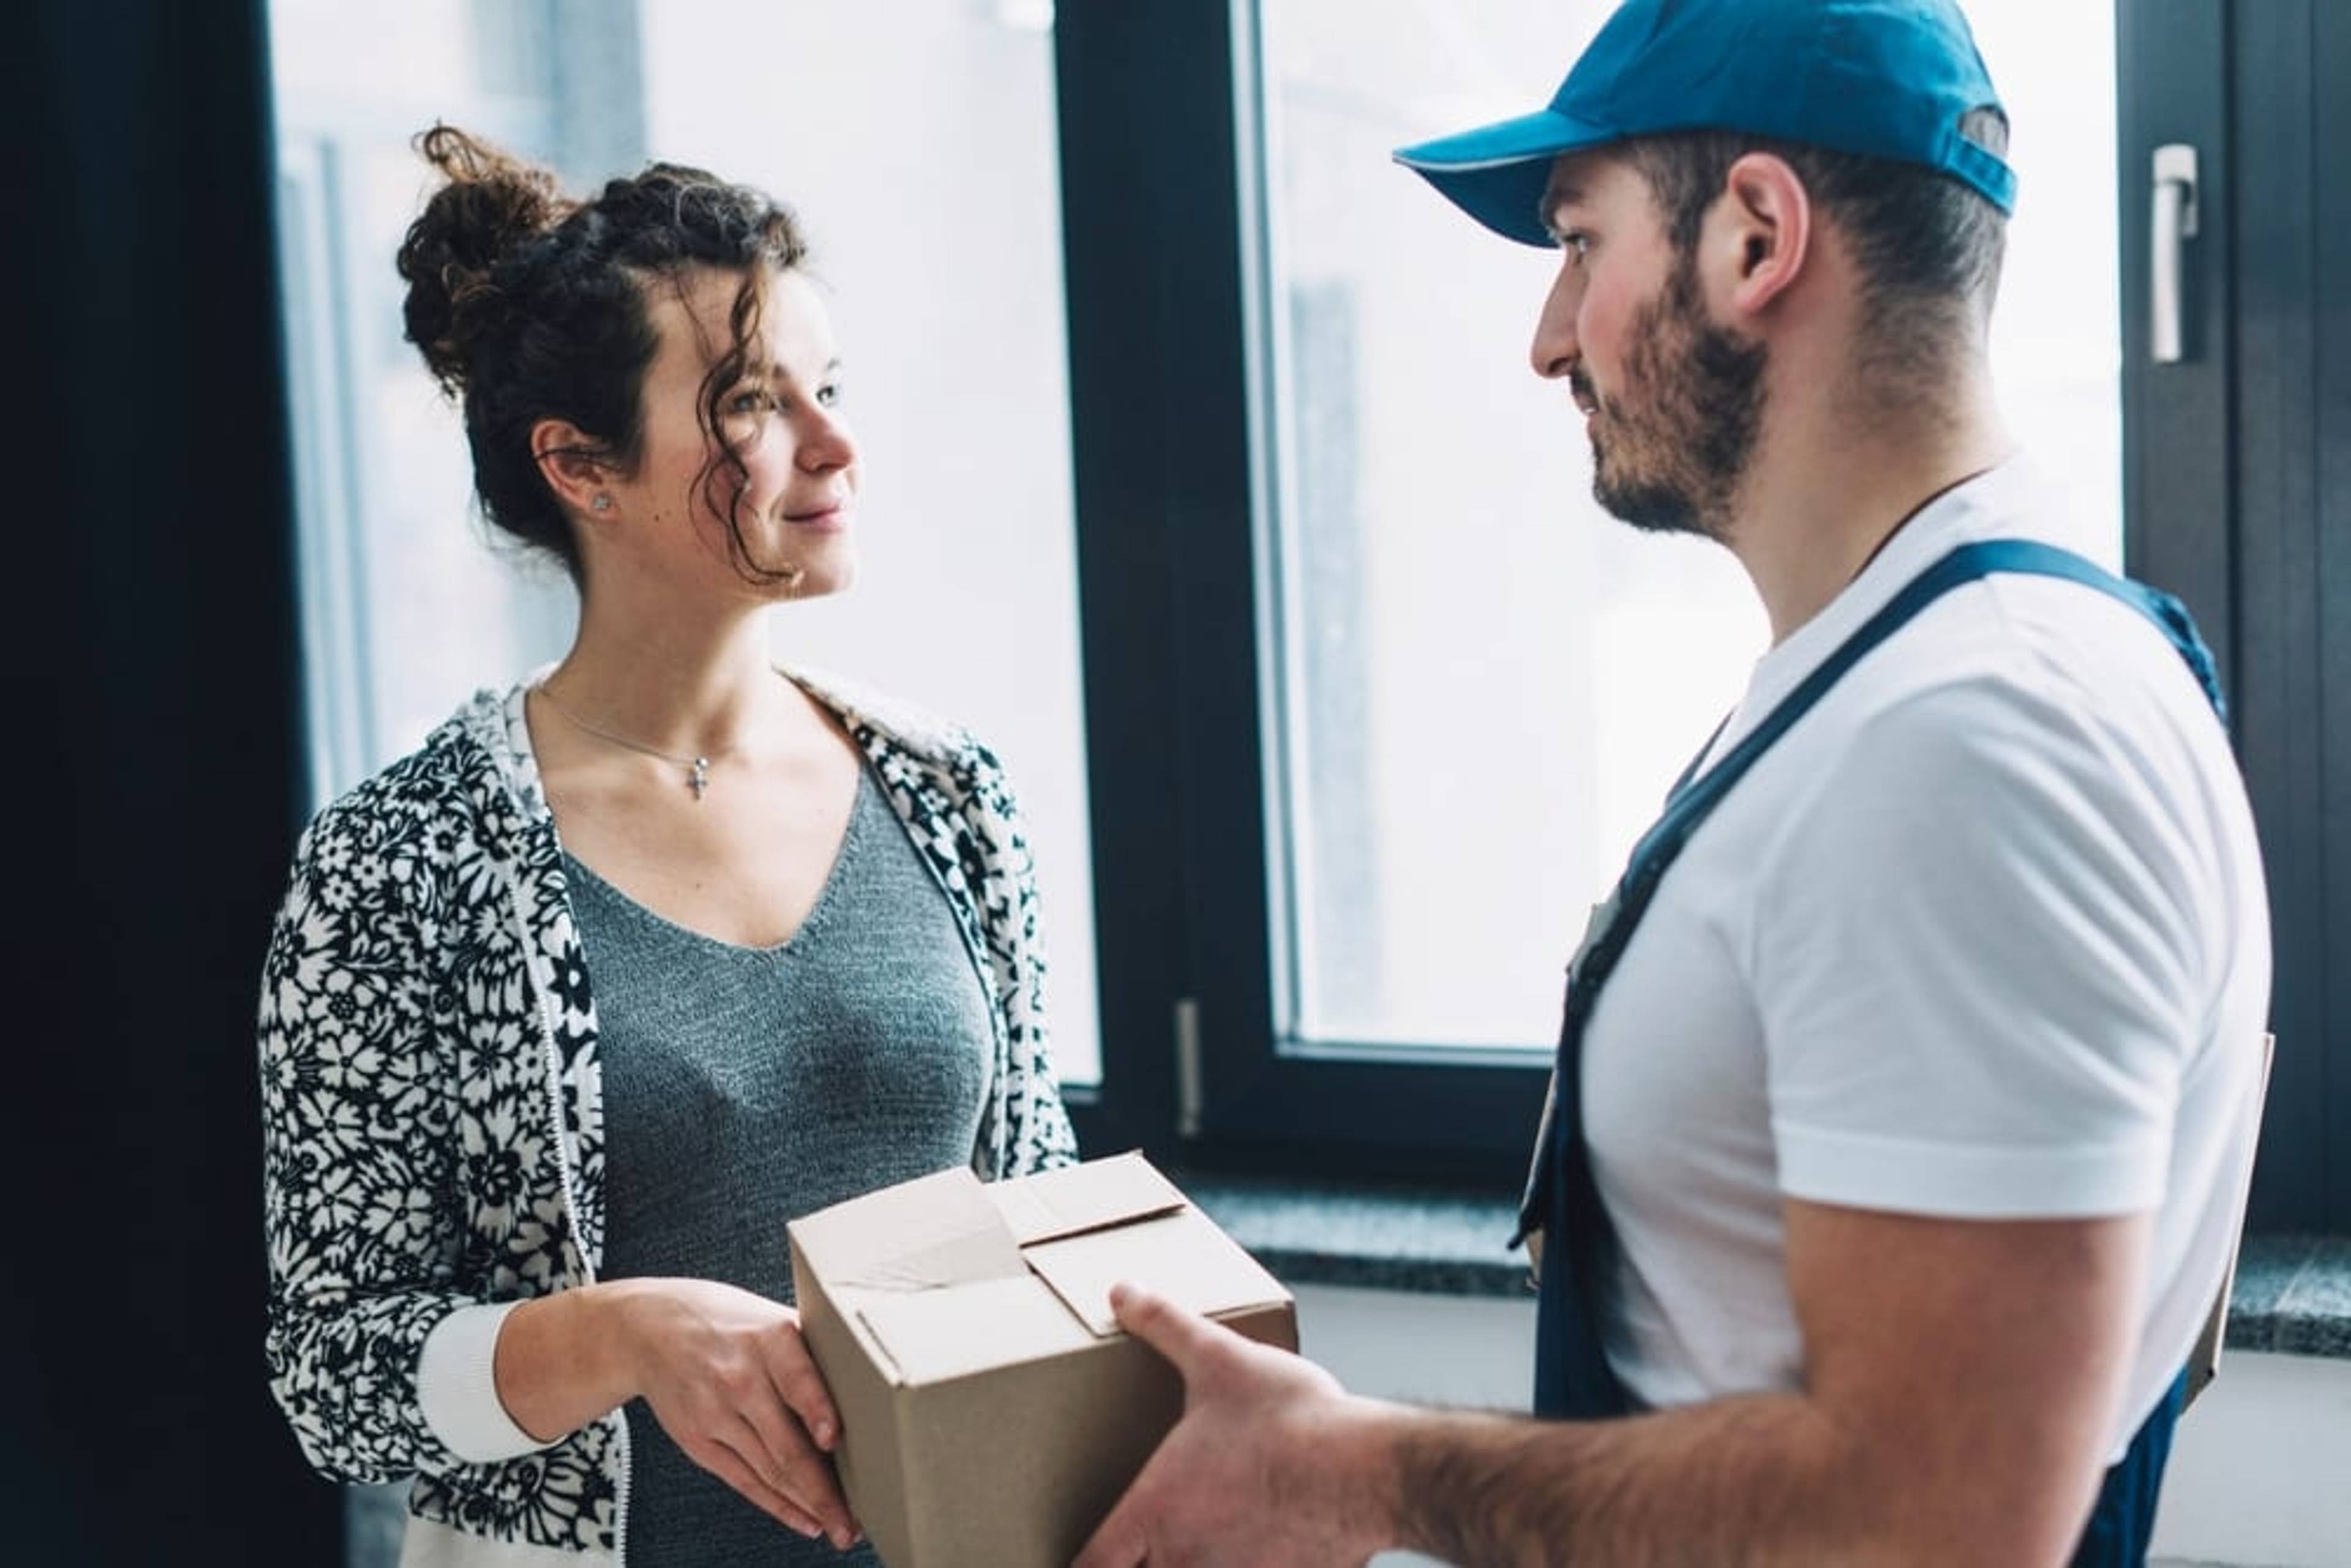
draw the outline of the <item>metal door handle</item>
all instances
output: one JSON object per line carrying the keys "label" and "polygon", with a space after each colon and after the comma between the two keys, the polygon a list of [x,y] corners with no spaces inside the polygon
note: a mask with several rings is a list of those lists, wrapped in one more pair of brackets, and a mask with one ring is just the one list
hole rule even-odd
{"label": "metal door handle", "polygon": [[2151,327],[2149,357],[2157,364],[2179,363],[2184,359],[2183,245],[2198,234],[2198,160],[2194,146],[2172,142],[2156,148],[2152,157],[2150,280]]}

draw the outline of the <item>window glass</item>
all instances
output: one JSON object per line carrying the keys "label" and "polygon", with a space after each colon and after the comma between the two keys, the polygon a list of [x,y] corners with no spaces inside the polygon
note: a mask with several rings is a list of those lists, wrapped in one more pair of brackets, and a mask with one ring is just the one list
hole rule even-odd
{"label": "window glass", "polygon": [[[1604,516],[1591,498],[1588,447],[1566,391],[1531,373],[1526,349],[1556,257],[1490,236],[1389,159],[1395,147],[1539,105],[1610,8],[1595,0],[1362,5],[1353,0],[1260,0],[1254,156],[1259,191],[1260,455],[1267,460],[1263,617],[1271,632],[1266,708],[1276,858],[1271,877],[1283,1037],[1304,1043],[1547,1047],[1555,1036],[1563,961],[1670,783],[1740,694],[1768,634],[1751,588],[1728,552],[1698,541],[1642,536]],[[2112,7],[2099,0],[1980,0],[1968,8],[2011,115],[2022,183],[1992,351],[2010,423],[2073,499],[2080,549],[2113,565],[2121,543]]]}

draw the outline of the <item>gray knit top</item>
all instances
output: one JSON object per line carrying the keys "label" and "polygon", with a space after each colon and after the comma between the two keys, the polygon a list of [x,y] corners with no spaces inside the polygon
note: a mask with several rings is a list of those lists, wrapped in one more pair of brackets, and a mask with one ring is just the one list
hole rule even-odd
{"label": "gray knit top", "polygon": [[[677,926],[635,903],[567,854],[575,916],[594,974],[602,1034],[608,1215],[603,1277],[684,1276],[718,1280],[781,1301],[792,1300],[785,1222],[868,1190],[972,1161],[987,1092],[990,1047],[987,992],[945,896],[870,775],[862,774],[849,827],[828,880],[801,927],[778,947],[737,947]],[[848,1558],[795,1536],[685,1458],[640,1400],[627,1407],[632,1458],[625,1553],[632,1566],[872,1563],[870,1547]]]}

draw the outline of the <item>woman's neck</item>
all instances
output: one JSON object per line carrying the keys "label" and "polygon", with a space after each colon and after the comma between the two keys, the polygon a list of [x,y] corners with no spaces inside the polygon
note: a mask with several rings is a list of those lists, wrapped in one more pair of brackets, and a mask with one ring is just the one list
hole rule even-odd
{"label": "woman's neck", "polygon": [[540,684],[563,713],[650,748],[686,756],[770,749],[783,743],[805,722],[807,704],[776,672],[768,653],[765,617],[752,612],[719,625],[693,627],[672,621],[623,624],[585,609],[571,649]]}

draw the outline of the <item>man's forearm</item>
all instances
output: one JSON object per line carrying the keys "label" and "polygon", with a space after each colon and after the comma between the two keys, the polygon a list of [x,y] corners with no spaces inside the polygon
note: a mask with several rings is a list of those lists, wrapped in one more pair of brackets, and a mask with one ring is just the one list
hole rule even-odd
{"label": "man's forearm", "polygon": [[1771,1395],[1723,1400],[1669,1412],[1604,1423],[1553,1423],[1499,1416],[1396,1409],[1390,1418],[1401,1544],[1462,1564],[1604,1563],[1618,1568],[1668,1564],[1825,1564],[1889,1561],[1902,1519],[1890,1488],[1870,1484],[1865,1456],[1817,1403],[1800,1396]]}
{"label": "man's forearm", "polygon": [[2056,1568],[2072,1555],[2093,1502],[2137,1346],[2132,1315],[2147,1266],[2151,1223],[2145,1214],[2081,1220],[1949,1221],[1790,1201],[1787,1231],[1791,1291],[1805,1343],[1803,1391],[1717,1400],[1614,1422],[1554,1423],[1379,1407],[1384,1485],[1406,1542],[1465,1563],[1748,1564],[1942,1563]]}

